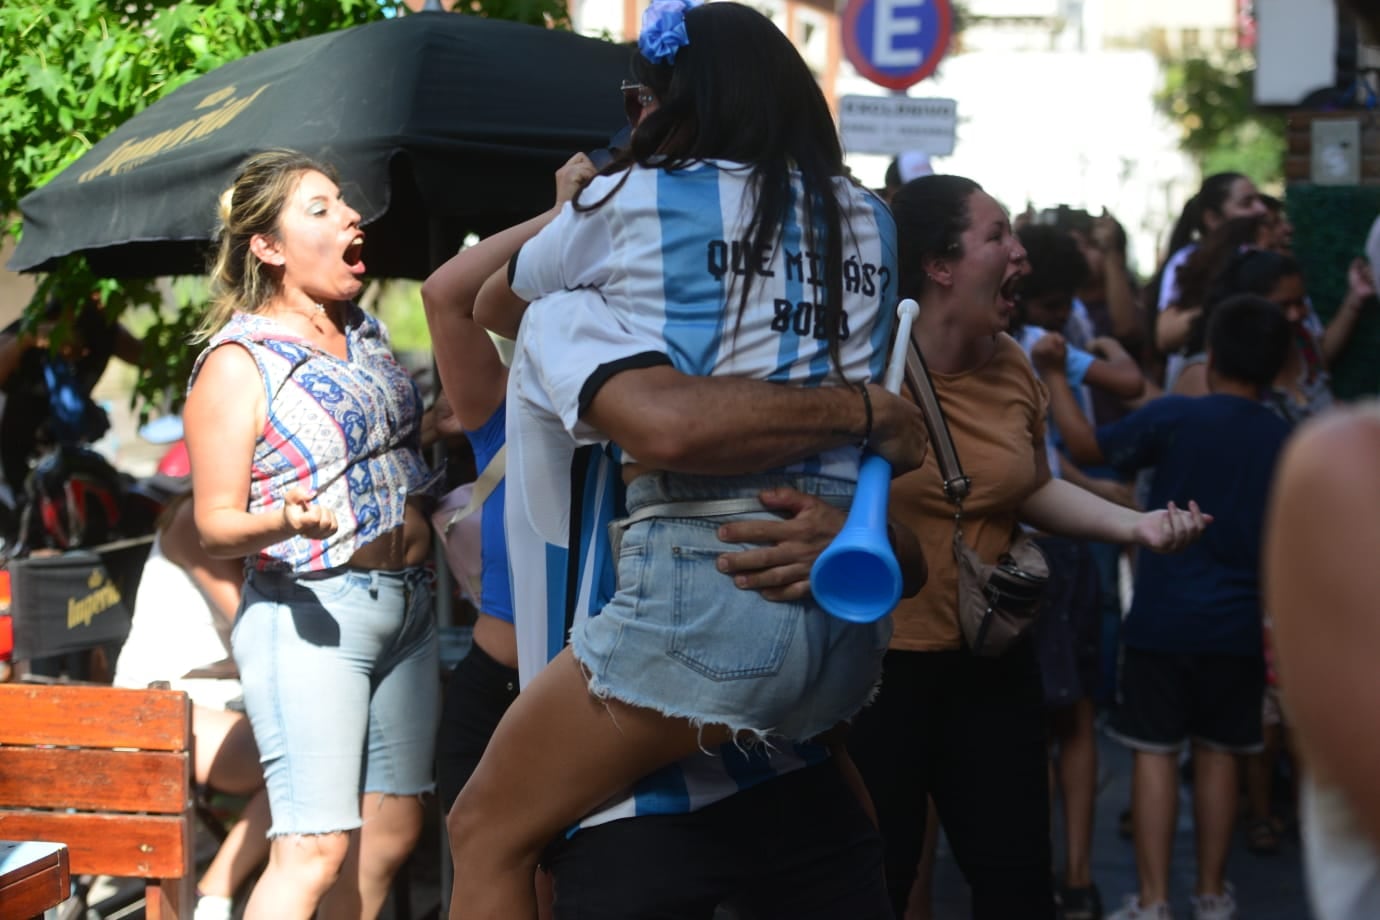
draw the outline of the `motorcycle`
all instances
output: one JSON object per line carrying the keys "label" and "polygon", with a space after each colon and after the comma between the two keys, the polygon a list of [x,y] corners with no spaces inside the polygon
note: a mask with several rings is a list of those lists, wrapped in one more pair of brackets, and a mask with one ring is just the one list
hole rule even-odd
{"label": "motorcycle", "polygon": [[129,630],[134,598],[159,517],[170,498],[182,490],[189,473],[185,444],[178,438],[166,452],[154,475],[139,480],[120,472],[101,454],[81,444],[60,443],[39,460],[25,481],[18,513],[1,520],[0,569],[9,577],[9,611],[0,610],[0,642],[0,662],[6,661],[5,636],[10,636],[8,658],[26,661],[31,675],[89,680],[108,679],[115,656]]}

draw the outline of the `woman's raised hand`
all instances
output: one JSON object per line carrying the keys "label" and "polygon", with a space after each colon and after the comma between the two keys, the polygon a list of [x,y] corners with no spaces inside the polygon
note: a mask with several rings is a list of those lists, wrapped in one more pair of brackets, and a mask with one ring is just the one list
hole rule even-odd
{"label": "woman's raised hand", "polygon": [[1371,267],[1366,259],[1358,257],[1351,262],[1348,271],[1348,282],[1349,294],[1359,300],[1363,300],[1376,294],[1377,290],[1376,280],[1373,276]]}
{"label": "woman's raised hand", "polygon": [[574,196],[598,173],[595,165],[585,153],[575,153],[563,166],[558,169],[555,175],[556,185],[556,208],[561,207],[565,202],[573,200]]}
{"label": "woman's raised hand", "polygon": [[336,517],[330,509],[312,502],[317,494],[311,490],[295,487],[288,490],[284,496],[285,503],[282,512],[284,522],[294,534],[315,540],[322,540],[334,534],[338,528]]}
{"label": "woman's raised hand", "polygon": [[1135,527],[1136,543],[1158,553],[1171,553],[1183,550],[1199,539],[1206,528],[1213,520],[1213,516],[1202,512],[1196,502],[1191,500],[1187,509],[1178,508],[1171,500],[1166,508],[1141,514]]}

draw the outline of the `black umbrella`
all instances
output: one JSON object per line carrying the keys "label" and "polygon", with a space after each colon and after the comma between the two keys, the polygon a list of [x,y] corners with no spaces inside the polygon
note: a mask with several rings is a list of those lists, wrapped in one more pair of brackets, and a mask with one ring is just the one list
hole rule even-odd
{"label": "black umbrella", "polygon": [[43,187],[22,198],[23,235],[8,267],[17,271],[45,271],[69,253],[83,253],[99,276],[128,277],[203,273],[219,197],[246,154],[271,147],[292,147],[330,161],[340,170],[343,192],[369,229],[363,258],[374,276],[422,278],[470,232],[484,234],[529,217],[549,205],[554,193],[553,171],[573,153],[603,147],[624,120],[618,85],[628,72],[629,48],[565,32],[460,14],[418,13],[287,43],[224,65],[184,86],[136,115]]}

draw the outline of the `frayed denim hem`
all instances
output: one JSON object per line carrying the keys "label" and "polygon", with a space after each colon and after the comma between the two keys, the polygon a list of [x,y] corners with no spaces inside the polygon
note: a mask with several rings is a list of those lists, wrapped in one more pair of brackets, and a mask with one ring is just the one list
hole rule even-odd
{"label": "frayed denim hem", "polygon": [[712,756],[716,753],[704,743],[706,730],[720,728],[728,732],[730,742],[745,754],[759,747],[769,754],[776,752],[780,743],[796,743],[809,741],[832,730],[842,722],[851,722],[861,710],[874,700],[880,688],[880,676],[861,704],[847,708],[836,717],[820,719],[795,737],[784,735],[775,726],[760,727],[743,720],[743,713],[728,713],[698,712],[643,694],[632,693],[604,681],[592,670],[578,642],[572,642],[571,651],[586,680],[587,689],[592,697],[606,703],[611,700],[626,705],[655,712],[668,719],[684,719],[697,729],[699,750]]}
{"label": "frayed denim hem", "polygon": [[433,782],[419,786],[413,789],[405,790],[383,789],[374,789],[366,788],[362,794],[367,795],[372,794],[393,797],[419,797],[434,794],[437,785]]}
{"label": "frayed denim hem", "polygon": [[305,831],[301,830],[278,830],[275,826],[266,833],[266,839],[273,840],[286,837],[301,837],[305,838],[331,836],[337,834],[348,834],[361,828],[363,824],[362,819],[350,824],[334,829]]}

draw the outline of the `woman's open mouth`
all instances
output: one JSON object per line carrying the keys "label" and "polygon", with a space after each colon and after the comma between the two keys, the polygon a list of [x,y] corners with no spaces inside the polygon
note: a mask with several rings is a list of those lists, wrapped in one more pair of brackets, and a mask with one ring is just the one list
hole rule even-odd
{"label": "woman's open mouth", "polygon": [[360,232],[350,243],[346,248],[343,255],[343,260],[354,274],[359,275],[364,273],[365,267],[362,258],[364,236]]}
{"label": "woman's open mouth", "polygon": [[999,289],[998,296],[1007,309],[1014,309],[1018,301],[1021,287],[1025,277],[1026,272],[1016,272],[1006,278]]}

